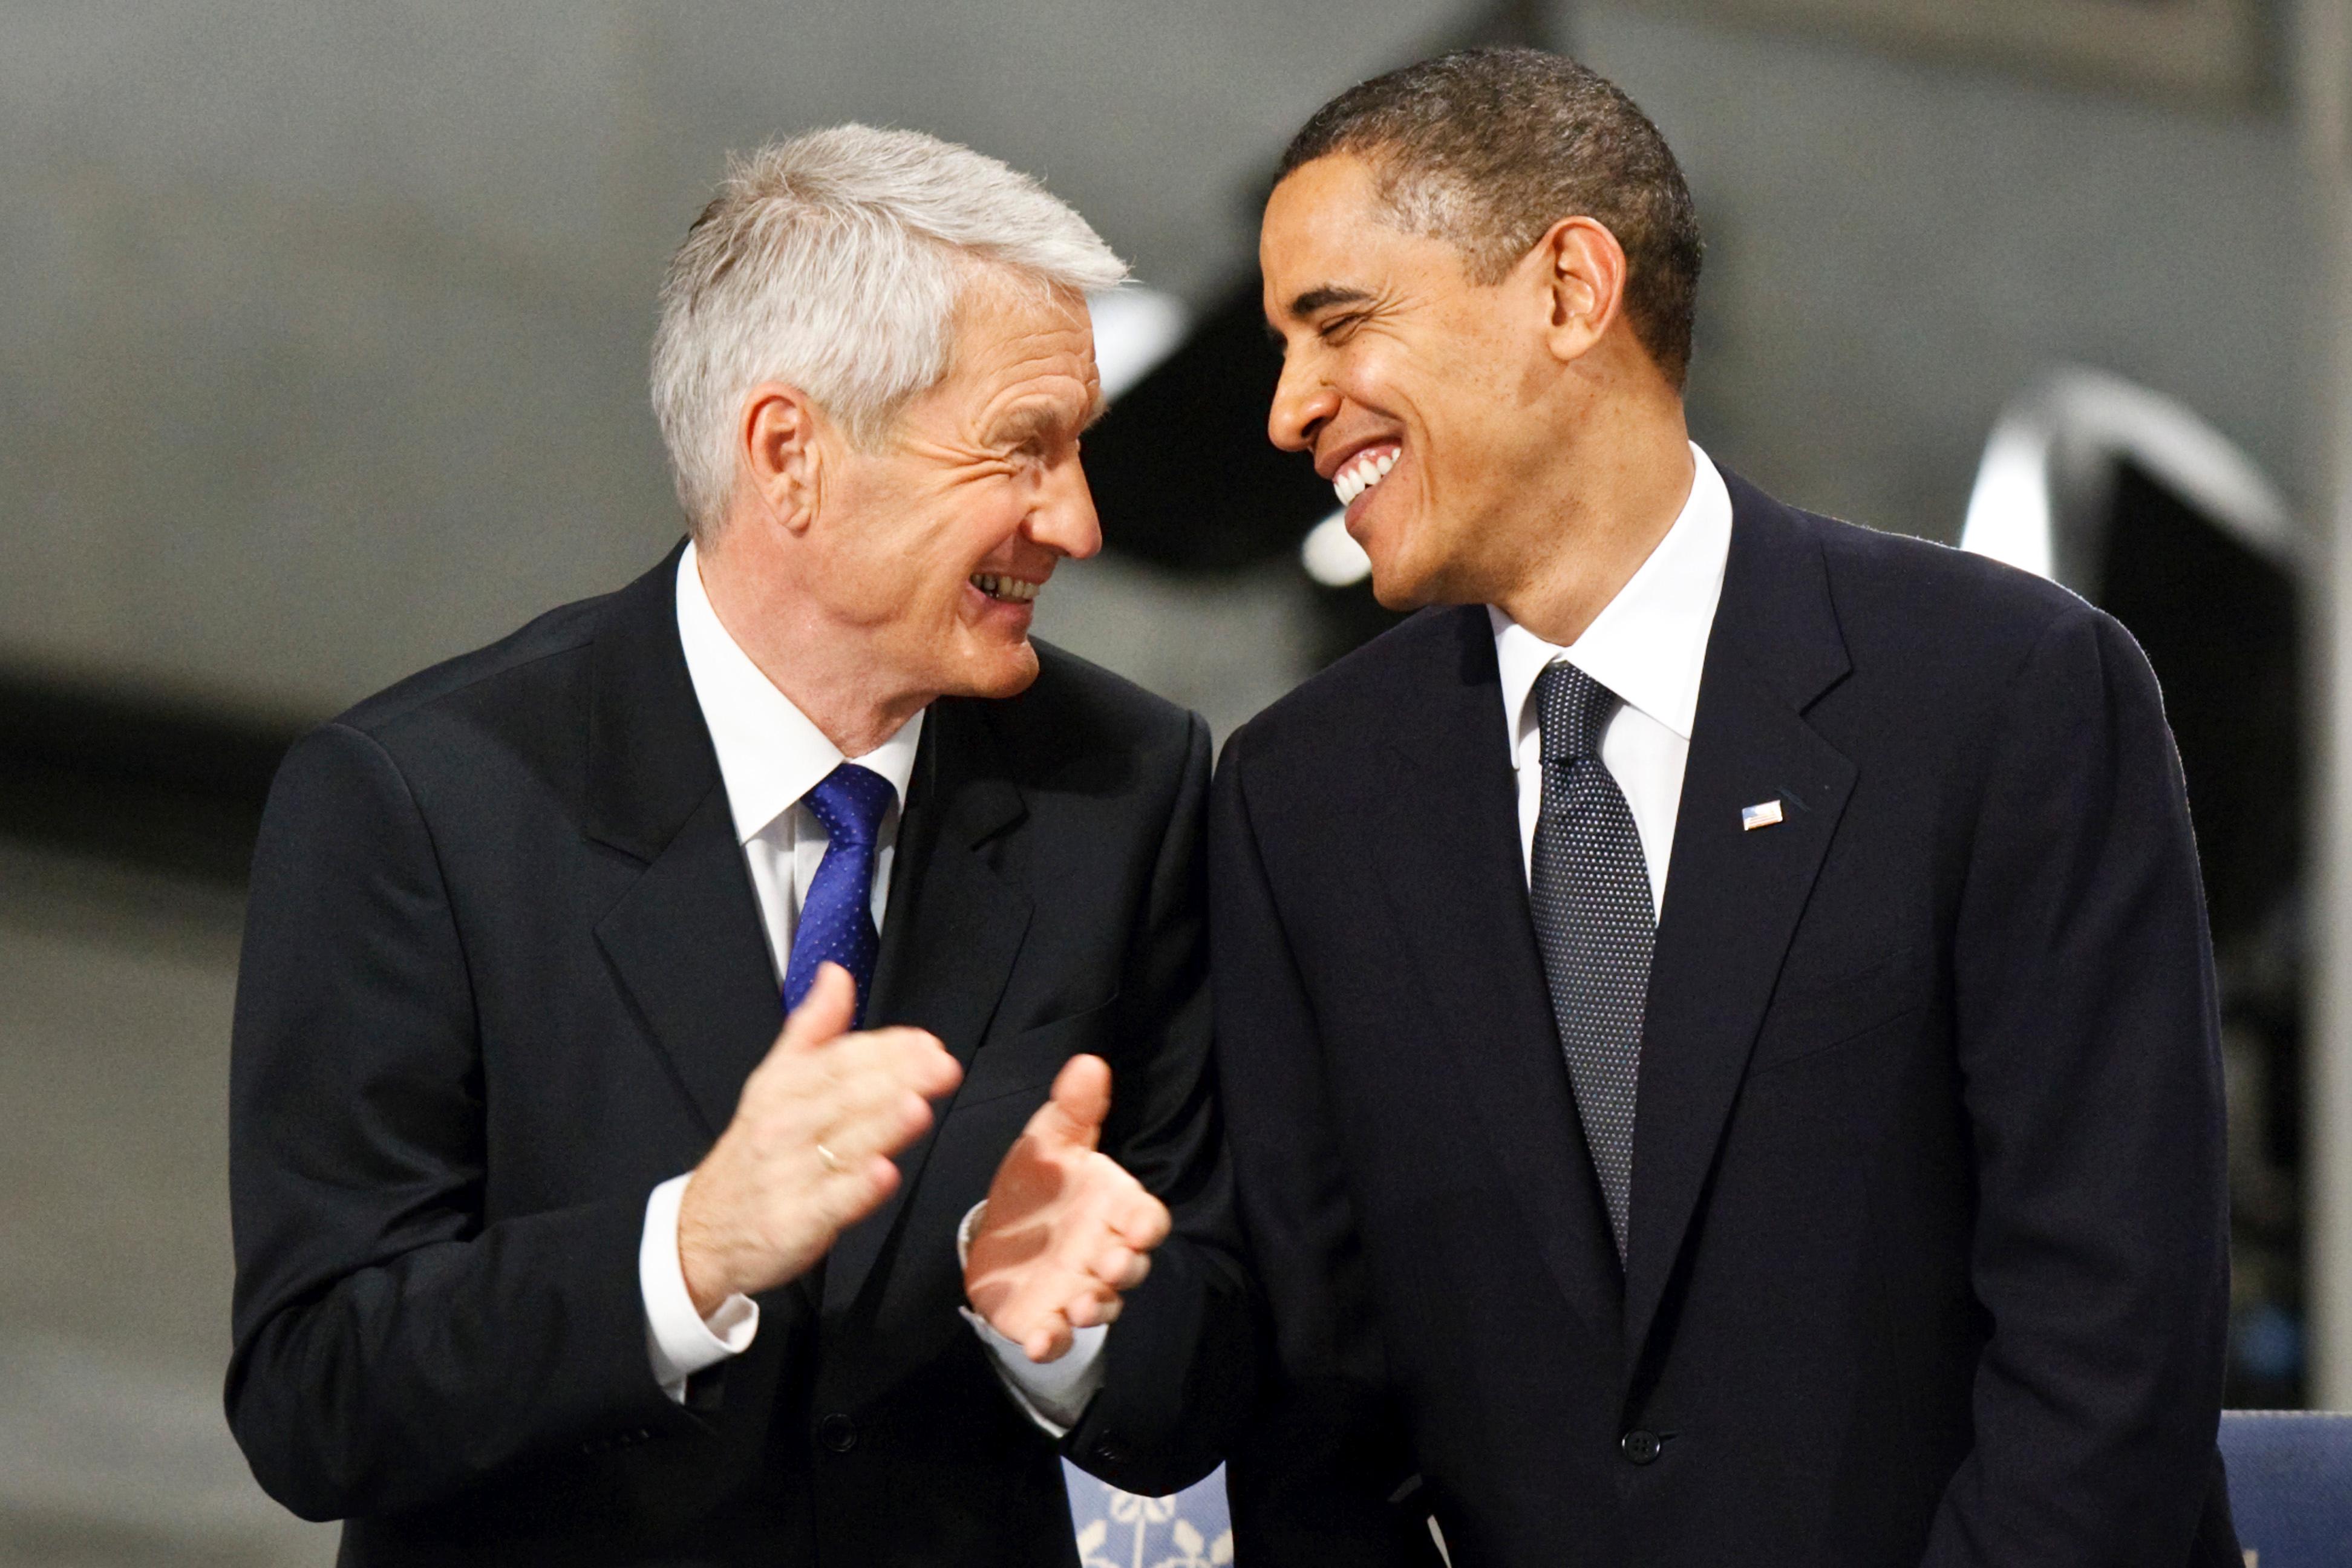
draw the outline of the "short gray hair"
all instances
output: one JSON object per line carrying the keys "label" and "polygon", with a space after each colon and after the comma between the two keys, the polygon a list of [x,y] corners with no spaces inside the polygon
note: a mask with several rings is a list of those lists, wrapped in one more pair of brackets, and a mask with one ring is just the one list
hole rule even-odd
{"label": "short gray hair", "polygon": [[695,534],[702,537],[722,519],[735,479],[734,425],[743,395],[765,380],[786,383],[803,392],[861,447],[879,445],[908,399],[940,382],[950,366],[953,314],[964,286],[980,268],[997,268],[1036,286],[1088,293],[1118,284],[1128,268],[1075,210],[1003,162],[929,135],[852,123],[804,133],[739,158],[667,266],[652,357],[651,399],[669,455],[678,498]]}

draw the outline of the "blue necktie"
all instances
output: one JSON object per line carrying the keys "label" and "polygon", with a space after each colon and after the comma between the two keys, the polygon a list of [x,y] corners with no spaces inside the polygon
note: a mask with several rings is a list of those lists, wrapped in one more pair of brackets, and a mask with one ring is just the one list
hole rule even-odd
{"label": "blue necktie", "polygon": [[829,832],[829,846],[811,882],[790,950],[782,997],[786,1010],[798,1006],[813,984],[822,962],[840,963],[856,980],[861,1018],[868,994],[879,942],[871,910],[879,826],[896,794],[888,781],[870,770],[845,761],[803,797],[803,803]]}

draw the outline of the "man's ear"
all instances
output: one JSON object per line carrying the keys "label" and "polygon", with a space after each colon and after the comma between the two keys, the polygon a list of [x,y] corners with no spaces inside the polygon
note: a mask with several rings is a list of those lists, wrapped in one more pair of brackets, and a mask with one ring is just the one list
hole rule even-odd
{"label": "man's ear", "polygon": [[1572,216],[1556,223],[1530,252],[1530,259],[1541,268],[1549,300],[1548,342],[1554,355],[1563,363],[1573,363],[1600,342],[1622,315],[1629,268],[1623,249],[1610,228],[1590,216]]}
{"label": "man's ear", "polygon": [[814,522],[823,500],[825,461],[823,418],[813,402],[797,388],[782,383],[766,383],[753,388],[743,400],[738,428],[738,457],[742,475],[770,519],[791,532],[802,532]]}

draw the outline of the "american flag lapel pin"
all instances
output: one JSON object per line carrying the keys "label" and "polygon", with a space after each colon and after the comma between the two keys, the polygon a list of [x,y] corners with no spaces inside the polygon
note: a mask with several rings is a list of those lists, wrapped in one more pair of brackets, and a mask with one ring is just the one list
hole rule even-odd
{"label": "american flag lapel pin", "polygon": [[1781,823],[1784,819],[1781,801],[1776,798],[1742,808],[1740,816],[1743,831],[1751,831]]}

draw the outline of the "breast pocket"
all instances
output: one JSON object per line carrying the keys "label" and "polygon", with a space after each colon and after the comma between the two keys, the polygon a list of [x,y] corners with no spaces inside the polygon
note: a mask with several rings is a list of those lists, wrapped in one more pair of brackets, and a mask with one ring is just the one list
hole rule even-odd
{"label": "breast pocket", "polygon": [[1098,1005],[1023,1029],[1008,1037],[986,1040],[975,1054],[955,1103],[961,1109],[1028,1091],[1042,1100],[1045,1090],[1070,1057],[1087,1052],[1102,1053],[1108,1044],[1117,996]]}
{"label": "breast pocket", "polygon": [[1853,1041],[1924,1009],[1930,999],[1930,973],[1925,952],[1908,948],[1832,977],[1784,979],[1768,1012],[1749,1067],[1752,1073],[1784,1065]]}

